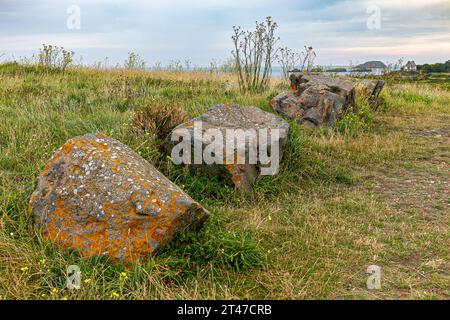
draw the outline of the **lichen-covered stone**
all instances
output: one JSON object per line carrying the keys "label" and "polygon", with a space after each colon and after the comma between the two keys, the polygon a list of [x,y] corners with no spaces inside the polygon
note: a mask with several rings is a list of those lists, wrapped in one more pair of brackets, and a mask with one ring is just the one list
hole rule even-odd
{"label": "lichen-covered stone", "polygon": [[140,257],[155,253],[176,234],[187,228],[200,225],[208,216],[208,212],[159,172],[150,164],[128,147],[118,141],[99,133],[76,137],[66,142],[60,150],[55,153],[40,177],[37,188],[30,199],[30,208],[34,217],[35,225],[45,238],[64,248],[77,248],[84,256],[107,255],[122,261],[132,261]]}
{"label": "lichen-covered stone", "polygon": [[367,99],[372,108],[376,109],[378,102],[378,97],[385,83],[381,80],[363,79],[363,80],[339,77],[332,77],[317,74],[307,75],[300,73],[294,73],[290,75],[291,85],[291,91],[282,93],[273,98],[270,103],[273,109],[277,112],[297,121],[299,123],[311,127],[315,127],[323,125],[333,127],[338,119],[343,114],[351,107],[355,105],[355,97],[360,96]]}
{"label": "lichen-covered stone", "polygon": [[[190,132],[192,149],[194,150],[194,123],[202,122],[202,134],[209,129],[217,129],[225,137],[227,131],[236,130],[254,130],[258,136],[262,129],[266,130],[278,129],[279,137],[276,142],[279,148],[280,160],[289,135],[290,127],[288,123],[283,119],[275,114],[264,111],[259,108],[252,106],[242,106],[235,104],[222,104],[210,108],[207,112],[176,127],[167,138],[167,150],[169,155],[176,142],[171,141],[172,134],[180,130],[186,129]],[[233,150],[234,154],[233,156],[234,162],[227,162],[225,158],[226,156],[226,139],[224,139],[224,149],[223,151],[224,159],[222,164],[193,164],[195,163],[186,164],[189,168],[202,171],[208,175],[213,176],[218,176],[239,191],[243,192],[247,192],[251,190],[252,186],[261,174],[261,168],[268,165],[262,164],[259,157],[256,163],[249,163],[248,158],[249,152],[249,148],[256,148],[258,155],[261,150],[259,143],[250,143],[245,145],[245,156],[246,160],[237,161],[238,157],[238,150],[237,146]],[[274,147],[268,138],[268,150]],[[202,139],[203,149],[208,144]]]}

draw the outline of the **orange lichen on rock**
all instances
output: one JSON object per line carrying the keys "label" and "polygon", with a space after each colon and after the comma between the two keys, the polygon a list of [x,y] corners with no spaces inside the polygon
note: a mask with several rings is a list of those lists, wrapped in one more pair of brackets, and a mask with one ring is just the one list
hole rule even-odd
{"label": "orange lichen on rock", "polygon": [[225,167],[230,174],[232,180],[234,184],[237,188],[241,188],[242,187],[243,179],[243,166],[236,163],[233,164],[225,164]]}
{"label": "orange lichen on rock", "polygon": [[179,232],[202,223],[208,216],[208,212],[160,173],[151,165],[127,146],[102,134],[77,137],[70,140],[53,156],[39,179],[38,187],[31,197],[30,206],[37,227],[45,238],[64,248],[74,248],[80,250],[83,255],[88,256],[105,254],[122,261],[132,261],[140,257],[156,253]]}

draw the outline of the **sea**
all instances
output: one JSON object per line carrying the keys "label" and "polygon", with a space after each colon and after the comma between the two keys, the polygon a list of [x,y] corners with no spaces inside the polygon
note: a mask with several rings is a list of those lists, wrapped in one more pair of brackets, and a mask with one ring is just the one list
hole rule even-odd
{"label": "sea", "polygon": [[[343,76],[350,75],[357,75],[361,76],[368,75],[382,75],[382,69],[374,69],[370,71],[363,72],[359,71],[355,72],[353,71],[337,72],[328,72],[325,70],[330,70],[338,68],[345,68],[346,70],[350,70],[353,68],[349,66],[322,66],[321,68],[325,71],[321,72],[324,74],[333,75],[339,75]],[[273,66],[272,69],[272,77],[279,78],[283,77],[283,75],[282,68],[278,66]]]}

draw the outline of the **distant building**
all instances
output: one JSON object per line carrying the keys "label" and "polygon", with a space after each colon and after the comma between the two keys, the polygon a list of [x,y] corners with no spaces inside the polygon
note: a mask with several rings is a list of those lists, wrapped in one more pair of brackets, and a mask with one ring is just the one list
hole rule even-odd
{"label": "distant building", "polygon": [[417,70],[417,66],[415,62],[413,61],[408,61],[404,67],[401,69],[404,71],[412,72],[416,72]]}

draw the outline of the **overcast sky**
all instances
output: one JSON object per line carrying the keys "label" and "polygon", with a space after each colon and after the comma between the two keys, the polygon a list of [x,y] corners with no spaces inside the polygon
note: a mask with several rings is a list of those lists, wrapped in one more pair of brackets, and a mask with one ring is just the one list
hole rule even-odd
{"label": "overcast sky", "polygon": [[[67,1],[45,0],[41,1],[19,0],[0,0],[0,55],[4,54],[3,59],[13,57],[28,56],[36,52],[43,43],[63,46],[76,52],[78,57],[83,56],[83,61],[89,63],[102,60],[107,56],[112,63],[123,62],[129,51],[138,52],[151,67],[156,61],[166,62],[189,59],[196,65],[207,65],[211,59],[223,60],[230,56],[232,45],[230,38],[233,25],[240,25],[246,28],[252,28],[256,20],[261,21],[267,16],[272,16],[279,23],[278,34],[281,38],[280,44],[300,51],[305,44],[315,47],[317,55],[316,63],[324,65],[346,65],[351,61],[360,63],[369,60],[381,60],[385,62],[393,62],[402,57],[421,63],[443,62],[450,59],[450,0],[276,0],[151,0],[147,1],[131,0],[73,0]],[[66,12],[70,5],[77,5],[81,11],[80,29],[68,29],[67,20],[72,16]],[[373,9],[379,8],[380,16],[379,29],[376,22],[377,11]]]}

